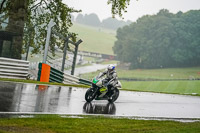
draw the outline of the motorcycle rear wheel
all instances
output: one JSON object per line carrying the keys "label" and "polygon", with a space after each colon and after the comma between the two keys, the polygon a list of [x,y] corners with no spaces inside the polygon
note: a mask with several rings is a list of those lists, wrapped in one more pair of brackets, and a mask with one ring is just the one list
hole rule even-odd
{"label": "motorcycle rear wheel", "polygon": [[90,102],[94,99],[96,95],[94,95],[95,92],[93,88],[89,88],[86,92],[85,96],[85,100],[88,102]]}

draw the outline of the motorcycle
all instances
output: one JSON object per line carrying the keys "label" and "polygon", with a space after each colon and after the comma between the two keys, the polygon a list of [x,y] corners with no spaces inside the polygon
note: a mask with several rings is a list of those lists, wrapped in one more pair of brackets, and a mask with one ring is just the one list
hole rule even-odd
{"label": "motorcycle", "polygon": [[[114,92],[109,91],[108,87],[112,87],[110,86],[108,86],[103,83],[103,79],[98,76],[102,75],[100,73],[99,75],[94,78],[93,77],[91,88],[88,89],[85,94],[85,100],[88,102],[90,102],[95,99],[96,100],[109,100],[107,101],[112,102],[116,101],[119,96],[119,89],[117,88],[121,88],[121,84],[119,80],[118,82],[114,87],[113,85],[114,89],[115,90],[111,90]],[[107,84],[109,84],[108,82]]]}

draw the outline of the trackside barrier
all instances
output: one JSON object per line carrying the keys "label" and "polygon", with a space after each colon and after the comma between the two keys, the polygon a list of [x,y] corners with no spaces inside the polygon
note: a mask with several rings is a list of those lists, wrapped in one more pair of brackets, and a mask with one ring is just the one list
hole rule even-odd
{"label": "trackside barrier", "polygon": [[49,82],[50,74],[50,68],[51,68],[48,64],[40,63],[38,65],[38,76],[37,80],[41,82]]}
{"label": "trackside barrier", "polygon": [[92,82],[88,80],[83,79],[79,79],[79,83],[86,85],[87,85],[91,86],[92,84]]}
{"label": "trackside barrier", "polygon": [[63,75],[64,73],[52,67],[51,66],[50,75],[50,82],[54,82],[63,83],[64,77]]}
{"label": "trackside barrier", "polygon": [[63,83],[66,84],[79,84],[79,78],[69,74],[64,73],[64,79]]}
{"label": "trackside barrier", "polygon": [[0,78],[6,78],[21,79],[26,79],[28,77],[29,65],[29,61],[20,60],[7,58],[1,57],[0,58]]}
{"label": "trackside barrier", "polygon": [[54,82],[68,84],[78,84],[91,85],[91,82],[87,80],[81,79],[75,76],[65,73],[62,72],[52,67],[51,67],[47,64],[43,63],[39,63],[38,68],[39,68],[38,71],[38,76],[37,80],[43,82]]}
{"label": "trackside barrier", "polygon": [[50,66],[50,65],[43,63],[39,63],[38,68],[39,68],[38,72],[38,76],[37,80],[41,82],[53,82],[62,83],[64,78],[63,74],[62,72],[51,67]]}

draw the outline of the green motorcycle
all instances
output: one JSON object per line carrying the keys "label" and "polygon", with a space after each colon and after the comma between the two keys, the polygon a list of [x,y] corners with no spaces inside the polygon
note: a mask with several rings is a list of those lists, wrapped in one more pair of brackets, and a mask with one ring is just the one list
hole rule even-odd
{"label": "green motorcycle", "polygon": [[108,91],[108,87],[111,87],[109,86],[106,87],[103,83],[103,79],[98,76],[96,76],[92,81],[91,89],[90,87],[86,92],[85,96],[85,100],[88,102],[90,102],[95,99],[96,100],[109,100],[107,101],[112,102],[116,101],[119,96],[119,89],[117,88],[121,88],[121,84],[119,80],[118,82],[114,87],[114,89],[112,93]]}

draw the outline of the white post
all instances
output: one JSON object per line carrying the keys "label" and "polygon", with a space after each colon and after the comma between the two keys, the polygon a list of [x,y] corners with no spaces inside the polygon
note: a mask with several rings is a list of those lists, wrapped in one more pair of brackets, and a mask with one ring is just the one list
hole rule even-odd
{"label": "white post", "polygon": [[46,39],[45,48],[43,60],[43,63],[46,63],[48,51],[50,39],[51,33],[51,29],[56,23],[51,19],[48,25],[47,31],[47,35]]}

